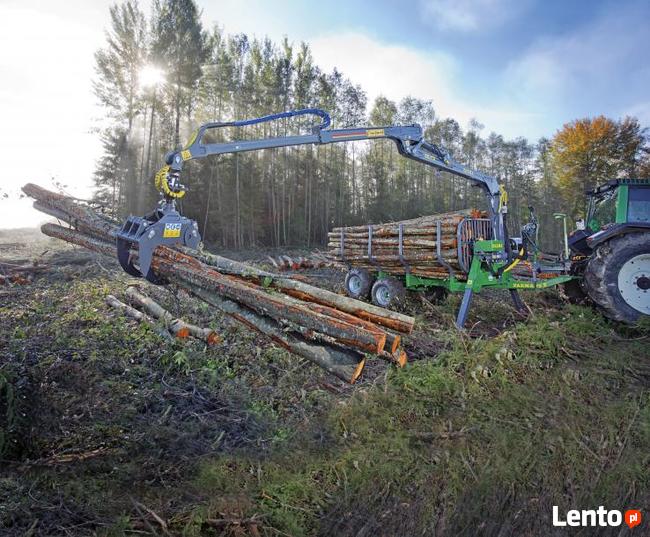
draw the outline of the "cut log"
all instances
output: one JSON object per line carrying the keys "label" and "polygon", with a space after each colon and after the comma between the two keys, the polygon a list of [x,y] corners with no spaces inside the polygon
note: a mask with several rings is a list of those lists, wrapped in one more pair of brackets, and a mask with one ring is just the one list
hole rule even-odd
{"label": "cut log", "polygon": [[[405,249],[424,249],[435,250],[438,244],[436,240],[429,240],[422,238],[404,238],[401,243]],[[393,238],[379,238],[373,237],[372,244],[373,248],[390,247],[396,252],[399,245],[399,239]],[[344,247],[347,246],[353,248],[360,246],[365,246],[367,251],[368,238],[350,238],[344,237]],[[456,247],[456,240],[452,238],[447,239],[443,238],[441,242],[441,247],[449,249]],[[340,248],[341,245],[340,240],[332,240],[328,243],[329,248]]]}
{"label": "cut log", "polygon": [[[386,254],[382,252],[378,253],[371,258],[365,253],[361,255],[357,252],[346,251],[345,255],[346,261],[369,261],[371,259],[377,262],[389,264],[402,264],[399,255],[395,254]],[[436,254],[422,252],[420,253],[408,252],[403,255],[404,259],[411,264],[423,264],[417,262],[438,263],[438,258]],[[441,257],[448,262],[452,262],[457,263],[457,257],[453,251],[441,251]]]}
{"label": "cut log", "polygon": [[[437,227],[411,227],[403,226],[403,236],[409,236],[413,237],[424,236],[428,236],[435,240],[437,233]],[[399,236],[399,226],[393,227],[384,227],[377,229],[373,229],[373,237],[390,238]],[[344,238],[368,238],[368,231],[366,227],[366,232],[354,231],[344,231]],[[442,234],[454,232],[457,228],[457,223],[440,225]],[[328,232],[328,240],[336,240],[341,238],[341,231],[336,231]]]}
{"label": "cut log", "polygon": [[123,312],[127,316],[139,322],[145,320],[145,315],[144,313],[121,301],[114,296],[110,294],[107,295],[105,300],[108,305]]}
{"label": "cut log", "polygon": [[[434,215],[429,215],[408,220],[370,225],[374,231],[379,230],[390,229],[395,230],[401,224],[405,227],[434,227],[438,221],[445,224],[459,223],[463,218],[472,217],[477,217],[478,212],[471,209],[465,210],[455,211],[451,213],[442,213]],[[332,232],[339,232],[342,230],[345,232],[357,232],[362,233],[367,232],[370,226],[366,225],[354,226],[332,228]]]}
{"label": "cut log", "polygon": [[358,352],[342,349],[332,345],[322,344],[316,344],[305,341],[282,328],[278,323],[266,317],[260,315],[230,300],[225,299],[199,288],[187,287],[189,292],[250,328],[267,336],[280,345],[290,351],[311,361],[341,379],[352,384],[356,381],[361,374],[365,365],[365,357]]}
{"label": "cut log", "polygon": [[[200,297],[246,325],[268,335],[291,351],[308,359],[349,382],[356,380],[366,360],[359,351],[362,350],[397,363],[403,363],[406,354],[399,348],[400,337],[385,328],[408,334],[413,328],[413,318],[339,295],[288,277],[283,277],[208,253],[174,249],[160,246],[154,251],[152,267],[156,275]],[[77,228],[72,229],[53,224],[45,224],[41,230],[46,234],[112,257],[116,256],[115,225],[93,211],[88,204],[29,185],[24,190],[35,197],[40,206],[55,212],[57,217]],[[136,264],[138,255],[136,247],[129,252]],[[167,323],[175,321],[160,313]]]}
{"label": "cut log", "polygon": [[77,230],[68,228],[55,224],[48,223],[41,226],[41,231],[46,235],[66,241],[83,247],[90,250],[112,257],[116,257],[116,244],[90,237]]}
{"label": "cut log", "polygon": [[172,337],[168,331],[164,328],[156,325],[153,319],[152,319],[144,313],[139,311],[117,299],[115,296],[108,294],[105,300],[108,305],[120,311],[127,316],[139,322],[146,322],[152,325],[154,330],[162,337],[171,341]]}
{"label": "cut log", "polygon": [[198,263],[198,261],[168,248],[158,247],[152,262],[152,266],[156,272],[177,282],[181,280],[189,284],[211,291],[247,306],[261,314],[278,320],[282,323],[291,323],[320,332],[335,339],[345,345],[356,347],[368,352],[377,353],[383,350],[386,338],[384,334],[378,334],[310,310],[308,306],[299,303],[279,294],[271,294],[258,287],[254,287],[231,276],[221,274],[213,269],[188,266],[193,261]]}
{"label": "cut log", "polygon": [[34,208],[41,210],[48,207],[54,210],[59,214],[58,219],[64,212],[67,216],[65,221],[72,225],[79,230],[98,239],[107,240],[114,238],[117,227],[116,223],[100,215],[84,203],[67,196],[49,191],[31,183],[24,186],[22,189],[25,194],[35,199],[40,204]]}
{"label": "cut log", "polygon": [[408,360],[406,352],[400,348],[399,348],[394,351],[390,353],[386,351],[382,352],[380,356],[386,360],[393,363],[401,368],[405,366]]}
{"label": "cut log", "polygon": [[281,270],[280,264],[272,257],[271,256],[267,256],[267,258],[276,270]]}
{"label": "cut log", "polygon": [[[328,254],[331,259],[344,262],[353,267],[365,268],[373,272],[382,271],[396,276],[404,274],[408,271],[414,275],[431,278],[448,278],[448,265],[456,272],[456,276],[461,278],[464,271],[460,266],[458,237],[459,225],[465,218],[484,218],[486,213],[474,210],[465,210],[441,214],[425,216],[409,220],[379,224],[371,226],[355,226],[343,228],[336,228],[328,234]],[[467,233],[463,233],[462,240],[466,241],[470,238]],[[440,259],[436,250],[441,247]]]}
{"label": "cut log", "polygon": [[221,339],[212,329],[206,328],[202,328],[175,317],[167,310],[149,297],[143,294],[136,287],[127,287],[126,294],[131,301],[147,311],[151,315],[155,318],[163,322],[169,331],[178,338],[183,339],[192,336],[202,340],[211,345],[218,343]]}
{"label": "cut log", "polygon": [[[399,332],[409,334],[413,329],[415,321],[413,317],[379,307],[335,293],[331,291],[313,286],[304,282],[273,274],[242,263],[227,263],[228,259],[202,251],[196,253],[196,257],[204,263],[220,270],[262,282],[265,286],[281,290],[287,294],[299,299],[332,307],[353,315]],[[180,249],[184,254],[192,251],[187,249]]]}

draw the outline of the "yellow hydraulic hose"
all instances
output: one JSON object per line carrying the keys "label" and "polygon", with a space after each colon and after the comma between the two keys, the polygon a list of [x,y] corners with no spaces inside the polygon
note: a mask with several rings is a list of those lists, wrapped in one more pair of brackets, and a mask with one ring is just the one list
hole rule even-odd
{"label": "yellow hydraulic hose", "polygon": [[165,196],[178,199],[183,197],[185,194],[185,190],[181,190],[177,192],[172,191],[169,187],[167,180],[167,175],[170,169],[170,165],[166,165],[159,170],[156,174],[154,179],[155,185],[158,191],[162,192]]}
{"label": "yellow hydraulic hose", "polygon": [[523,260],[525,252],[523,248],[519,251],[519,252],[517,257],[515,258],[511,264],[506,267],[503,271],[504,273],[509,271],[515,267],[519,262]]}

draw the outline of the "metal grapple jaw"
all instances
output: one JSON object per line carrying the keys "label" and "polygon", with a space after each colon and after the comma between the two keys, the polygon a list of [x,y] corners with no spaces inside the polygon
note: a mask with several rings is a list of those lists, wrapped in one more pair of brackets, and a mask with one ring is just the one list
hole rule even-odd
{"label": "metal grapple jaw", "polygon": [[[182,216],[175,210],[173,203],[167,203],[146,217],[131,216],[126,220],[116,237],[118,261],[127,274],[137,277],[144,277],[149,281],[158,285],[166,283],[166,281],[156,276],[151,269],[151,264],[153,253],[156,247],[161,245],[170,246],[182,245],[195,249],[199,246],[201,239],[198,229],[198,225],[195,221]],[[138,249],[138,256],[137,267],[133,262],[131,249]]]}

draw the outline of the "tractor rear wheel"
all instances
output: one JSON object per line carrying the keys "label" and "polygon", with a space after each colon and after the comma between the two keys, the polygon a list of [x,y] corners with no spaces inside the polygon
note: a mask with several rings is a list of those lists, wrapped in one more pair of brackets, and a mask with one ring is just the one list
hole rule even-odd
{"label": "tractor rear wheel", "polygon": [[633,324],[643,315],[650,315],[650,233],[631,233],[613,238],[598,246],[588,263],[584,275],[584,284],[590,297],[608,318]]}

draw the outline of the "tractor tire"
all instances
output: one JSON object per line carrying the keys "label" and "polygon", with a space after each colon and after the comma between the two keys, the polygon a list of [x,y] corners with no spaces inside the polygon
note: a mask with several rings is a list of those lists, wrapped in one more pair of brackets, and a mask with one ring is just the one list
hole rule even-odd
{"label": "tractor tire", "polygon": [[589,260],[584,275],[584,284],[589,296],[604,314],[611,319],[627,323],[634,323],[643,315],[650,315],[650,233],[631,233],[615,237],[599,245]]}
{"label": "tractor tire", "polygon": [[371,290],[371,299],[372,303],[380,307],[389,309],[400,305],[405,300],[406,292],[403,283],[395,278],[381,278],[374,283]]}
{"label": "tractor tire", "polygon": [[345,285],[346,293],[351,297],[357,299],[366,299],[369,297],[374,278],[369,271],[359,268],[352,268],[347,274],[345,280]]}

